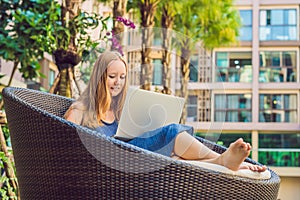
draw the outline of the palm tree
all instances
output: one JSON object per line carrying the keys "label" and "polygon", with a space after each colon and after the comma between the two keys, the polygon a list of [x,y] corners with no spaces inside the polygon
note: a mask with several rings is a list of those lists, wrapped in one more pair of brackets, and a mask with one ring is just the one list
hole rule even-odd
{"label": "palm tree", "polygon": [[172,92],[170,91],[171,85],[170,86],[171,79],[171,75],[170,62],[172,43],[171,45],[172,39],[172,32],[173,26],[177,12],[176,11],[176,4],[177,0],[174,0],[170,1],[163,1],[160,5],[159,9],[161,10],[161,17],[162,37],[162,58],[161,60],[163,68],[163,77],[162,81],[163,89],[161,92],[165,94],[169,94]]}
{"label": "palm tree", "polygon": [[[190,70],[189,68],[190,58],[194,50],[195,45],[201,41],[204,47],[211,50],[216,47],[228,45],[236,42],[236,37],[238,36],[239,18],[236,10],[233,9],[232,0],[218,1],[220,0],[202,0],[200,1],[188,0],[179,6],[176,22],[175,29],[185,35],[182,37],[178,37],[179,47],[181,55],[180,59],[181,71],[181,94],[187,101],[188,95],[188,91],[187,86],[188,86]],[[181,119],[181,123],[185,123],[187,114],[186,105]]]}
{"label": "palm tree", "polygon": [[155,22],[154,20],[157,7],[160,0],[137,0],[137,5],[140,10],[141,24],[142,37],[141,42],[142,40],[141,49],[141,63],[140,84],[142,89],[149,90],[151,89],[152,80],[153,68],[151,56],[151,50],[153,42],[153,29]]}
{"label": "palm tree", "polygon": [[[178,48],[180,53],[181,79],[181,86],[180,90],[181,96],[188,100],[188,92],[187,87],[189,80],[190,68],[189,70],[190,58],[193,50],[195,46],[196,42],[200,40],[199,36],[200,32],[199,20],[197,15],[200,10],[202,6],[202,3],[198,1],[198,2],[192,0],[188,0],[183,5],[183,3],[178,6],[178,14],[176,17],[176,25],[174,26],[175,30],[183,34],[184,35],[177,35]],[[185,123],[187,113],[186,108],[186,104],[184,108],[182,114],[181,123]]]}
{"label": "palm tree", "polygon": [[203,46],[207,49],[212,50],[215,48],[222,46],[229,46],[234,44],[238,44],[237,37],[239,34],[239,30],[241,23],[238,11],[233,7],[233,0],[225,0],[221,1],[217,0],[210,0],[205,2],[204,6],[199,14],[199,17],[202,29],[201,32],[201,39]]}

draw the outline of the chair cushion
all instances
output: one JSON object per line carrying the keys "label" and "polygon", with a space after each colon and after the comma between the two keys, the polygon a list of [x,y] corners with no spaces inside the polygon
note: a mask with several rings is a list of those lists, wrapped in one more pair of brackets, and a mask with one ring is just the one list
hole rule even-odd
{"label": "chair cushion", "polygon": [[[271,174],[269,170],[267,170],[263,172],[254,172],[248,169],[241,169],[237,171],[234,171],[227,168],[223,166],[215,164],[204,162],[198,161],[194,161],[182,160],[185,162],[204,168],[219,172],[231,175],[249,178],[256,179],[269,179],[271,178]],[[244,164],[246,164],[247,165],[249,163],[244,162]]]}

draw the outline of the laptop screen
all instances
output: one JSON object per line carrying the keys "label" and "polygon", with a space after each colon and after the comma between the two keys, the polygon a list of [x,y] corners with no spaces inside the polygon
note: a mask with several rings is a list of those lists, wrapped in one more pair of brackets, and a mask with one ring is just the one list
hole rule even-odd
{"label": "laptop screen", "polygon": [[118,129],[115,138],[126,138],[130,139],[139,136],[148,131],[154,130],[163,126],[173,123],[179,123],[185,101],[184,98],[163,94],[151,91],[144,90],[130,87],[128,90],[123,109],[119,123]]}

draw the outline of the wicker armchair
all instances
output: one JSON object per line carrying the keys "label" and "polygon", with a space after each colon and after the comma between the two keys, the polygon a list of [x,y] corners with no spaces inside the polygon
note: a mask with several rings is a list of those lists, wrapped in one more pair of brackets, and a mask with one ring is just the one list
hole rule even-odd
{"label": "wicker armchair", "polygon": [[[61,118],[73,100],[65,97],[28,89],[10,87],[3,90],[4,104],[13,146],[16,169],[19,184],[21,199],[112,199],[160,198],[185,199],[277,199],[280,179],[271,169],[271,178],[266,180],[258,180],[230,175],[196,166],[153,153],[103,135],[96,132],[69,122]],[[219,153],[224,152],[224,148],[201,138],[197,138]],[[249,163],[260,164],[250,159],[246,159]]]}

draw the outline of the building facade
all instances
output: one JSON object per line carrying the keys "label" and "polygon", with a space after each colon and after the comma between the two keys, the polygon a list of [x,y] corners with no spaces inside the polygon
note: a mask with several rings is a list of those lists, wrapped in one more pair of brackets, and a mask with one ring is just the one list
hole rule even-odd
{"label": "building facade", "polygon": [[[299,72],[299,48],[300,44],[299,35],[299,11],[300,1],[292,0],[263,0],[243,1],[235,1],[242,20],[242,25],[239,38],[240,44],[234,47],[214,49],[211,55],[213,60],[211,78],[211,83],[202,82],[200,74],[191,74],[188,119],[187,124],[192,125],[201,136],[207,137],[226,146],[234,139],[241,137],[252,144],[253,150],[251,155],[253,159],[265,164],[278,173],[282,180],[279,199],[297,199],[300,194],[296,188],[300,188],[300,95]],[[195,55],[192,68],[199,69],[194,71],[201,72],[201,58]]]}
{"label": "building facade", "polygon": [[[281,178],[281,185],[278,198],[290,200],[300,198],[300,176],[300,101],[299,54],[300,40],[299,35],[300,31],[299,24],[300,15],[299,8],[300,0],[251,0],[237,0],[235,4],[240,13],[242,26],[240,30],[239,45],[215,49],[211,52],[207,52],[200,47],[195,51],[191,58],[190,69],[189,96],[187,104],[188,114],[186,124],[193,126],[197,135],[201,136],[220,144],[227,146],[233,141],[241,137],[252,145],[253,149],[250,156],[255,160],[268,166],[279,174]],[[131,84],[138,85],[140,69],[140,53],[134,48],[140,45],[136,33],[129,33],[129,41],[124,44],[127,48],[128,62],[131,69]],[[155,30],[158,36],[153,42],[152,56],[153,62],[153,86],[160,89],[162,81],[162,66],[160,61],[161,53],[159,38],[161,30]],[[178,55],[172,53],[172,71],[174,79],[171,85],[175,92],[180,82]]]}

